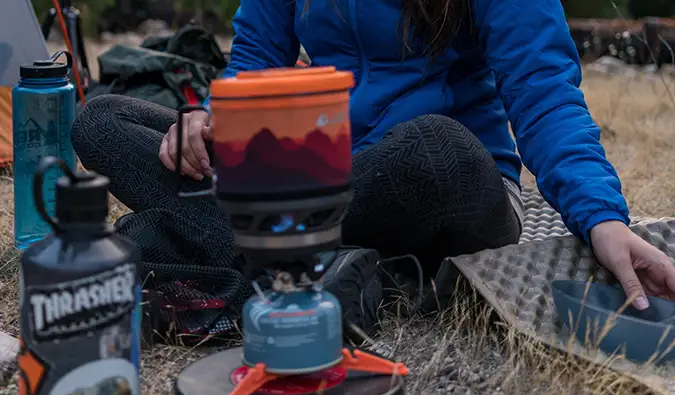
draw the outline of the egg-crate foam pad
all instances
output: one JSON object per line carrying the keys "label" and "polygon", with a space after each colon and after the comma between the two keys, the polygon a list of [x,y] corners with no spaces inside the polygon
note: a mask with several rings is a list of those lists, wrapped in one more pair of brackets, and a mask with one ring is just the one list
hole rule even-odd
{"label": "egg-crate foam pad", "polygon": [[[598,265],[591,251],[583,241],[571,235],[556,212],[546,203],[535,188],[525,188],[522,193],[525,209],[525,217],[520,244],[447,259],[443,264],[454,264],[504,320],[518,330],[548,345],[565,352],[569,351],[586,360],[608,366],[639,381],[655,391],[662,393],[675,393],[675,364],[663,366],[641,366],[625,359],[608,355],[599,350],[589,350],[574,339],[570,340],[570,335],[559,319],[552,297],[552,281],[568,279],[586,281],[592,278],[597,282],[613,282],[611,275]],[[675,218],[652,219],[646,218],[633,218],[631,229],[641,237],[671,257],[675,257]]]}

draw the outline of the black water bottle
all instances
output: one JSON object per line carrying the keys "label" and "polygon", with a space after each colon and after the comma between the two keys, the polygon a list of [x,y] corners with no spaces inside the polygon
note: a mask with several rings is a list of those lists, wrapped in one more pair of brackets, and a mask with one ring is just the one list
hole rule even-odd
{"label": "black water bottle", "polygon": [[[92,172],[72,172],[63,160],[51,157],[42,160],[34,178],[33,189],[36,209],[53,230],[50,235],[27,248],[22,255],[20,271],[21,350],[18,358],[21,394],[49,394],[56,395],[97,393],[133,395],[140,395],[139,363],[141,312],[140,254],[134,243],[114,233],[108,221],[108,178]],[[56,165],[66,174],[56,182],[56,215],[52,219],[48,214],[43,201],[42,188],[45,173]]]}

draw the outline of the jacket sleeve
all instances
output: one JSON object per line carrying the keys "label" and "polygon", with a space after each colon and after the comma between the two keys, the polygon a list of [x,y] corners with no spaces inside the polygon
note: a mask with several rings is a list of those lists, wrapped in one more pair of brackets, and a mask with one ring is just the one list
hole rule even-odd
{"label": "jacket sleeve", "polygon": [[476,32],[485,52],[487,63],[495,74],[498,91],[506,109],[523,163],[537,178],[537,184],[543,196],[561,216],[572,233],[582,238],[590,245],[590,229],[598,223],[610,220],[617,220],[629,224],[628,210],[616,171],[606,158],[604,150],[599,141],[601,131],[591,118],[582,92],[579,88],[581,81],[581,67],[578,53],[571,37],[560,0],[473,0],[473,13]]}
{"label": "jacket sleeve", "polygon": [[[231,52],[231,59],[221,78],[231,77],[240,71],[292,66],[296,63],[300,49],[300,43],[294,31],[295,2],[287,0],[241,0],[232,22],[234,35]],[[204,105],[208,106],[210,97],[205,100]]]}

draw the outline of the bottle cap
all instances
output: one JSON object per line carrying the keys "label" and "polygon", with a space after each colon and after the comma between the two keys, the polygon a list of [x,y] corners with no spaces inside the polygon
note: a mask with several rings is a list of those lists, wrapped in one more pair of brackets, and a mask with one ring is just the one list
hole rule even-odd
{"label": "bottle cap", "polygon": [[67,65],[63,63],[59,63],[48,60],[46,61],[36,61],[31,64],[25,64],[20,67],[20,78],[65,78],[68,74],[68,69]]}
{"label": "bottle cap", "polygon": [[[73,66],[73,57],[68,51],[59,51],[53,55],[51,59],[34,61],[33,64],[25,64],[20,67],[20,78],[34,78],[38,79],[43,78],[63,78],[69,75],[69,71]],[[55,61],[63,55],[66,57],[67,63],[59,63]]]}
{"label": "bottle cap", "polygon": [[56,217],[59,223],[63,224],[76,222],[81,223],[86,222],[97,223],[104,222],[107,218],[109,211],[108,191],[109,181],[107,177],[91,172],[80,172],[75,173],[73,178],[67,176],[63,176],[58,179],[56,185]]}

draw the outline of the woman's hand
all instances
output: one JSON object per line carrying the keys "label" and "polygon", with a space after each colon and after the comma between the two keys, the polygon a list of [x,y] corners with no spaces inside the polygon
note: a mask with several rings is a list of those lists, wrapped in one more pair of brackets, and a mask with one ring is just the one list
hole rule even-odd
{"label": "woman's hand", "polygon": [[[211,177],[212,171],[210,164],[208,152],[206,148],[205,141],[211,141],[211,131],[208,112],[197,110],[183,116],[183,140],[182,144],[183,152],[181,164],[181,173],[200,181],[206,176]],[[164,137],[160,146],[159,155],[161,162],[170,170],[174,171],[176,162],[177,136],[177,125],[174,123]]]}
{"label": "woman's hand", "polygon": [[614,274],[629,298],[633,298],[633,306],[639,310],[644,310],[650,306],[645,295],[655,296],[675,301],[675,266],[669,257],[631,231],[624,223],[617,221],[607,221],[599,224],[592,228],[590,235],[594,252],[600,264]]}

